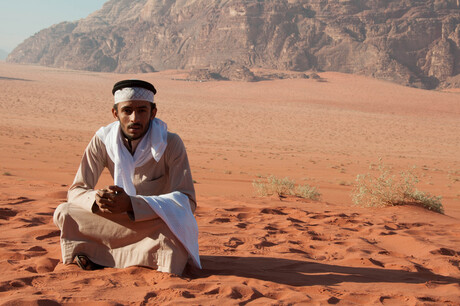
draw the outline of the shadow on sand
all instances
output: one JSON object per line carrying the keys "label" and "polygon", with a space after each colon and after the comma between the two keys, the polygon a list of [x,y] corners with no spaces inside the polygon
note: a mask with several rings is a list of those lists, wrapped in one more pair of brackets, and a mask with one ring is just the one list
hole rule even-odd
{"label": "shadow on sand", "polygon": [[6,77],[0,76],[0,80],[18,81],[33,81],[28,79],[16,78]]}
{"label": "shadow on sand", "polygon": [[332,285],[344,282],[365,283],[412,283],[416,284],[421,283],[450,284],[455,283],[460,284],[460,279],[439,275],[434,273],[420,266],[416,266],[417,272],[381,268],[355,267],[343,266],[320,263],[312,261],[303,261],[287,259],[264,257],[244,257],[222,256],[201,256],[203,270],[187,269],[184,275],[193,279],[207,277],[213,275],[226,275],[257,279],[267,281],[294,286]]}

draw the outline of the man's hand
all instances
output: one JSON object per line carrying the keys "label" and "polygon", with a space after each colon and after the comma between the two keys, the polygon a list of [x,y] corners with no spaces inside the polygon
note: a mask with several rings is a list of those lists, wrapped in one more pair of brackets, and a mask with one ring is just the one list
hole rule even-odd
{"label": "man's hand", "polygon": [[97,192],[95,197],[96,199],[95,203],[99,208],[102,212],[107,212],[117,214],[132,211],[132,206],[130,197],[126,194],[123,188],[116,186],[109,186],[105,189],[101,189]]}

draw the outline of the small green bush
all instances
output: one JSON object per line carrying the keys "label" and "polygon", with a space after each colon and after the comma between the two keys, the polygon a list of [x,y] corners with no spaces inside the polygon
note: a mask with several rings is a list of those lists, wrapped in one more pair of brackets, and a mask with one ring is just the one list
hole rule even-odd
{"label": "small green bush", "polygon": [[440,213],[444,213],[444,211],[443,206],[441,202],[442,198],[441,196],[433,196],[427,193],[422,192],[418,190],[416,190],[409,196],[416,202],[414,203],[420,205],[423,207],[427,209],[435,211]]}
{"label": "small green bush", "polygon": [[257,193],[261,196],[267,196],[275,194],[280,195],[293,195],[293,191],[295,184],[295,182],[286,177],[282,179],[276,177],[272,175],[272,176],[267,177],[266,181],[261,180],[261,179],[253,181],[253,185]]}
{"label": "small green bush", "polygon": [[321,195],[316,187],[313,187],[307,184],[303,184],[305,185],[298,185],[296,188],[295,194],[300,197],[303,198],[305,198],[317,201],[320,199]]}
{"label": "small green bush", "polygon": [[377,166],[378,176],[369,173],[357,176],[356,183],[352,192],[352,200],[355,205],[368,207],[375,206],[390,206],[411,204],[421,206],[427,209],[441,213],[445,213],[441,201],[442,197],[438,196],[433,196],[418,190],[414,187],[419,181],[417,177],[410,171],[402,172],[397,176],[392,174],[388,167],[381,162]]}
{"label": "small green bush", "polygon": [[308,184],[300,185],[295,186],[295,181],[290,179],[286,177],[281,179],[271,175],[265,180],[259,179],[253,181],[253,185],[256,191],[259,196],[268,196],[276,194],[276,195],[281,196],[294,195],[299,197],[306,198],[314,200],[319,200],[321,195],[317,189],[317,188],[309,186]]}

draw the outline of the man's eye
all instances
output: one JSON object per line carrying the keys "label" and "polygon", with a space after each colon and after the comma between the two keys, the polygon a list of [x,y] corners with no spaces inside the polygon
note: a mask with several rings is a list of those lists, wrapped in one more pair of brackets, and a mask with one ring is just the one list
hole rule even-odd
{"label": "man's eye", "polygon": [[123,110],[123,114],[124,113],[128,115],[130,115],[132,112],[132,110]]}

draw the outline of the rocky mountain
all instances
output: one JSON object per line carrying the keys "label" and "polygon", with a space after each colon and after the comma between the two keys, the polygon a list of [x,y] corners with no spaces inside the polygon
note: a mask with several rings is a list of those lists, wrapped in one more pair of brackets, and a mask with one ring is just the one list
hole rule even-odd
{"label": "rocky mountain", "polygon": [[212,71],[228,70],[230,64],[239,65],[237,70],[259,68],[299,71],[335,71],[365,75],[422,88],[439,88],[460,85],[460,0],[237,0],[109,0],[103,7],[86,18],[75,22],[64,22],[43,30],[23,42],[7,57],[8,62],[31,63],[49,66],[96,71],[131,72],[148,72],[167,69],[208,69]]}

